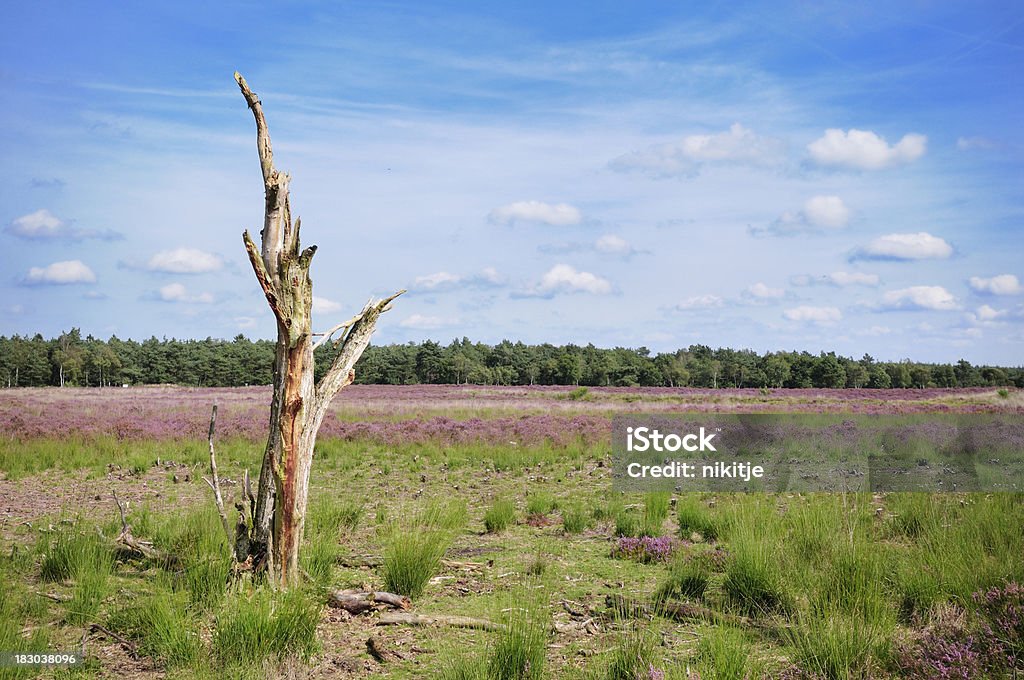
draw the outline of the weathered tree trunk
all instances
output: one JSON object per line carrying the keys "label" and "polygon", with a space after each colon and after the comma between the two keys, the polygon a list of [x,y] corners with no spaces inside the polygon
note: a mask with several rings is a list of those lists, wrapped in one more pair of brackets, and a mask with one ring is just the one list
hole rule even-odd
{"label": "weathered tree trunk", "polygon": [[[272,147],[260,100],[249,88],[243,77],[236,72],[234,77],[256,120],[258,152],[265,186],[265,216],[259,249],[246,230],[242,236],[253,269],[277,322],[278,328],[269,432],[248,539],[248,554],[256,563],[265,558],[272,576],[283,588],[296,583],[299,577],[298,556],[302,539],[308,495],[308,482],[317,434],[329,404],[337,392],[354,380],[354,365],[368,344],[378,317],[401,292],[379,301],[370,300],[358,315],[322,334],[313,334],[311,327],[312,283],[309,270],[316,246],[301,249],[299,220],[291,221],[288,188],[290,176],[274,168]],[[340,351],[319,384],[314,383],[313,349],[340,333],[333,346]],[[314,335],[323,336],[314,343]]]}

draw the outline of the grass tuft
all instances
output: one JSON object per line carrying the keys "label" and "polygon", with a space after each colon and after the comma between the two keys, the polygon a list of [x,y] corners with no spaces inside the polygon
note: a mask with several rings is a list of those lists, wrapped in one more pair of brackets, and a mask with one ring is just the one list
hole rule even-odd
{"label": "grass tuft", "polygon": [[515,520],[516,513],[514,503],[509,499],[496,499],[484,514],[484,522],[485,530],[489,533],[497,533],[503,531],[511,525]]}

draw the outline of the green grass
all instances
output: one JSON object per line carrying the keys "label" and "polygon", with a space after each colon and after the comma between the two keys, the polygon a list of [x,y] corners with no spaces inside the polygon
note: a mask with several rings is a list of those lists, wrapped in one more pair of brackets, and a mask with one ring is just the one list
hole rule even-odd
{"label": "green grass", "polygon": [[557,508],[557,503],[554,497],[550,492],[544,491],[535,491],[528,495],[527,500],[526,509],[527,515],[540,515],[545,516],[549,514]]}
{"label": "green grass", "polygon": [[712,518],[706,506],[700,501],[699,497],[693,494],[684,494],[677,500],[676,512],[679,534],[681,538],[689,540],[694,532],[699,533],[704,540],[713,541],[719,537],[719,526]]}
{"label": "green grass", "polygon": [[295,655],[306,660],[320,648],[315,634],[322,607],[301,590],[277,592],[262,589],[250,594],[237,594],[227,600],[216,618],[211,641],[212,654],[220,661],[229,664],[253,664],[263,660]]}
{"label": "green grass", "polygon": [[412,521],[387,526],[384,531],[384,560],[381,574],[387,591],[408,596],[415,599],[422,595],[430,579],[439,571],[442,558],[451,544],[456,530],[464,526],[467,511],[465,503],[459,499],[445,502],[433,501],[412,515]]}
{"label": "green grass", "polygon": [[483,521],[487,533],[496,533],[504,531],[515,521],[516,513],[514,502],[506,498],[499,498],[493,502],[484,515]]}
{"label": "green grass", "polygon": [[707,562],[694,556],[684,555],[677,555],[669,564],[667,576],[661,581],[654,593],[654,599],[659,602],[671,599],[687,598],[699,600],[703,598],[710,581],[711,572]]}
{"label": "green grass", "polygon": [[111,628],[139,643],[139,649],[143,654],[156,658],[170,668],[193,665],[197,663],[205,651],[197,628],[194,613],[189,610],[189,601],[184,593],[175,593],[168,589],[126,603],[111,615],[109,624]]}
{"label": "green grass", "polygon": [[786,577],[783,571],[777,548],[766,540],[756,526],[746,527],[735,535],[730,545],[732,558],[727,568],[723,589],[729,601],[744,614],[751,615],[768,614],[787,607],[790,600],[785,589]]}
{"label": "green grass", "polygon": [[641,629],[629,631],[622,635],[609,653],[603,668],[594,673],[594,677],[604,680],[633,680],[649,678],[651,669],[661,670],[655,666],[655,658],[654,651],[655,639],[649,630]]}
{"label": "green grass", "polygon": [[496,634],[489,652],[487,665],[488,677],[497,680],[539,680],[549,676],[545,673],[546,651],[550,627],[550,611],[539,584],[529,580],[524,587],[512,591],[507,600],[503,620],[504,628]]}
{"label": "green grass", "polygon": [[710,628],[700,639],[697,650],[697,666],[701,680],[741,680],[762,677],[760,664],[755,661],[752,654],[752,646],[742,631],[735,628],[725,627]]}
{"label": "green grass", "polygon": [[567,534],[578,534],[588,529],[591,524],[591,514],[587,512],[585,508],[577,504],[562,509],[562,521],[563,531]]}

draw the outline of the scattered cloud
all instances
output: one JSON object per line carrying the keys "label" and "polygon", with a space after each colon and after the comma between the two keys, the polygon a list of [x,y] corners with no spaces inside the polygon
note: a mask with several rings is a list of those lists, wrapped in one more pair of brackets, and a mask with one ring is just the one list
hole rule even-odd
{"label": "scattered cloud", "polygon": [[522,294],[523,296],[542,297],[551,297],[558,294],[571,293],[586,293],[600,295],[612,293],[612,285],[608,280],[589,272],[578,270],[567,264],[557,264],[545,273],[533,288]]}
{"label": "scattered cloud", "polygon": [[869,287],[879,286],[880,280],[878,275],[859,272],[836,271],[826,275],[817,276],[803,275],[793,277],[789,280],[793,285],[800,286],[828,285],[840,288],[859,285]]}
{"label": "scattered cloud", "polygon": [[551,204],[534,200],[516,202],[492,209],[488,217],[489,221],[495,224],[510,225],[520,222],[530,222],[546,224],[554,226],[567,226],[579,224],[582,220],[582,215],[579,209],[566,203]]}
{"label": "scattered cloud", "polygon": [[837,322],[842,319],[842,314],[838,308],[830,306],[816,306],[803,305],[784,310],[783,314],[786,319],[793,321],[820,324],[829,324]]}
{"label": "scattered cloud", "polygon": [[694,309],[706,309],[723,307],[724,301],[720,296],[709,294],[688,297],[681,301],[671,308],[676,311],[682,311]]}
{"label": "scattered cloud", "polygon": [[888,326],[872,325],[870,327],[856,331],[856,335],[875,337],[889,334],[893,332]]}
{"label": "scattered cloud", "polygon": [[92,283],[96,281],[96,277],[93,271],[80,260],[54,262],[46,267],[31,267],[23,282],[29,285],[61,285],[87,283]]}
{"label": "scattered cloud", "polygon": [[634,254],[636,251],[630,243],[621,237],[613,234],[605,234],[597,239],[594,245],[595,250],[601,253],[622,256],[628,256]]}
{"label": "scattered cloud", "polygon": [[223,266],[223,262],[219,256],[198,249],[181,247],[176,249],[158,252],[150,258],[146,266],[149,271],[165,273],[184,274],[195,274],[206,273],[220,270]]}
{"label": "scattered cloud", "polygon": [[882,236],[873,240],[853,254],[852,259],[900,260],[944,259],[949,258],[953,253],[953,247],[942,238],[934,236],[926,232],[899,233]]}
{"label": "scattered cloud", "polygon": [[787,211],[766,227],[750,229],[754,235],[787,235],[799,233],[842,229],[848,225],[851,215],[851,211],[839,196],[831,195],[819,195],[808,199],[801,210],[793,212]]}
{"label": "scattered cloud", "polygon": [[402,320],[399,325],[402,327],[418,330],[435,330],[452,326],[459,325],[458,319],[440,317],[417,314],[414,314]]}
{"label": "scattered cloud", "polygon": [[190,294],[185,286],[180,283],[172,283],[161,287],[158,291],[158,299],[164,302],[183,303],[193,303],[208,304],[214,301],[213,297],[209,292],[204,292],[197,295]]}
{"label": "scattered cloud", "polygon": [[942,286],[913,286],[906,288],[887,292],[882,295],[881,306],[886,309],[913,309],[943,311],[956,310],[958,306],[955,297]]}
{"label": "scattered cloud", "polygon": [[312,312],[315,314],[324,314],[336,312],[342,309],[342,304],[323,297],[313,296],[312,301]]}
{"label": "scattered cloud", "polygon": [[822,137],[809,144],[807,148],[813,161],[822,166],[862,170],[876,170],[912,162],[925,154],[927,146],[927,137],[921,134],[911,133],[904,135],[900,141],[894,145],[889,145],[884,138],[871,131],[852,129],[845,131],[833,128],[827,129]]}
{"label": "scattered cloud", "polygon": [[968,315],[972,322],[985,324],[991,323],[1007,316],[1009,311],[996,309],[986,304],[976,308],[975,312]]}
{"label": "scattered cloud", "polygon": [[956,144],[957,149],[961,151],[984,150],[991,150],[997,148],[997,144],[993,140],[979,136],[973,136],[971,137],[958,137]]}
{"label": "scattered cloud", "polygon": [[69,222],[58,217],[45,208],[13,219],[6,228],[6,232],[23,239],[40,240],[54,240],[59,239],[75,241],[87,239],[116,240],[123,238],[121,234],[112,230],[91,230],[75,228]]}
{"label": "scattered cloud", "polygon": [[778,163],[784,154],[785,146],[780,140],[759,135],[735,122],[728,131],[714,134],[690,135],[679,141],[654,145],[622,155],[610,161],[609,166],[612,170],[623,172],[639,172],[657,178],[680,177],[691,177],[697,175],[705,164],[718,164],[768,166]]}
{"label": "scattered cloud", "polygon": [[777,299],[782,298],[785,294],[785,290],[781,288],[771,288],[762,282],[758,282],[746,288],[745,294],[760,300]]}
{"label": "scattered cloud", "polygon": [[488,267],[475,274],[466,276],[443,271],[417,277],[409,288],[413,292],[437,292],[456,289],[481,288],[493,288],[505,285],[506,279],[494,267]]}
{"label": "scattered cloud", "polygon": [[972,277],[969,280],[970,287],[977,292],[985,294],[998,295],[1016,295],[1024,292],[1024,288],[1021,285],[1016,275],[1008,274],[1002,274],[990,278]]}

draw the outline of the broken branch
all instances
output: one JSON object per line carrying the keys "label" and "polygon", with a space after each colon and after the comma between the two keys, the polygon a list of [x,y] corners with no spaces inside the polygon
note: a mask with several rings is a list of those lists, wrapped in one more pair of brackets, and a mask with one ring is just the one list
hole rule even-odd
{"label": "broken branch", "polygon": [[431,615],[402,612],[392,612],[382,614],[377,621],[377,625],[387,625],[442,626],[492,631],[504,631],[504,625],[488,620],[463,616],[445,615]]}
{"label": "broken branch", "polygon": [[218,406],[215,402],[212,408],[208,436],[211,479],[203,478],[214,492],[214,498],[225,534],[229,551],[234,554],[232,549],[233,539],[232,533],[224,505],[216,462],[214,440],[215,425]]}

